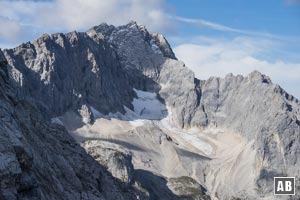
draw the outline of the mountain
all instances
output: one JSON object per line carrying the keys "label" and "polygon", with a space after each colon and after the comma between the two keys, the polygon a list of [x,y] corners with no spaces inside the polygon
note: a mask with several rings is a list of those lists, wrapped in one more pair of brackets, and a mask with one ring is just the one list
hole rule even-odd
{"label": "mountain", "polygon": [[[2,80],[1,84],[2,104],[1,131],[6,142],[1,143],[5,157],[0,158],[3,168],[0,197],[7,199],[81,199],[135,199],[139,198],[146,199],[246,199],[273,198],[273,176],[296,176],[296,184],[299,190],[300,162],[300,102],[270,80],[267,76],[255,71],[245,77],[230,74],[223,78],[212,77],[207,80],[198,80],[182,61],[177,60],[167,40],[160,34],[149,33],[145,27],[132,22],[119,27],[103,24],[92,28],[86,32],[74,32],[63,34],[44,35],[31,43],[27,42],[15,48],[3,50],[1,69]],[[47,186],[50,182],[54,186],[47,191]],[[105,188],[98,186],[107,181]]]}

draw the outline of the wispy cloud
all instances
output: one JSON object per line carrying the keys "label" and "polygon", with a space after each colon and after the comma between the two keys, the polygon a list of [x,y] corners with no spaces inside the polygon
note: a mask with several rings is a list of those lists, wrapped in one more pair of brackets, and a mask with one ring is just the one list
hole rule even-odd
{"label": "wispy cloud", "polygon": [[1,17],[0,15],[0,28],[1,26],[0,33],[0,38],[4,38],[10,41],[16,39],[14,38],[19,37],[22,32],[22,28],[20,24],[16,21],[8,18],[6,17]]}
{"label": "wispy cloud", "polygon": [[289,5],[300,5],[300,0],[285,0],[285,2]]}
{"label": "wispy cloud", "polygon": [[215,23],[201,19],[186,18],[182,17],[169,15],[169,18],[176,20],[180,22],[188,23],[193,24],[198,26],[207,27],[216,30],[223,31],[236,32],[240,32],[240,30],[232,28],[230,28],[230,27]]}
{"label": "wispy cloud", "polygon": [[[195,25],[199,27],[204,27],[218,31],[229,32],[236,33],[244,35],[254,36],[265,37],[274,39],[285,40],[291,40],[297,37],[287,37],[273,34],[264,32],[253,31],[247,30],[238,29],[227,26],[220,24],[212,22],[202,19],[197,19],[180,17],[178,16],[168,15],[169,18],[177,21],[180,22],[191,24]],[[299,39],[300,39],[300,38],[296,38]]]}

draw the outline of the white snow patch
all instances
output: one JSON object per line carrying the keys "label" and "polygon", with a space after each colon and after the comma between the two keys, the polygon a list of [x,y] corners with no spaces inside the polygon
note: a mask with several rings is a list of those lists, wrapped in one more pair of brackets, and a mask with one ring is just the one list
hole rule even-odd
{"label": "white snow patch", "polygon": [[138,98],[134,98],[132,102],[134,109],[132,110],[124,106],[124,108],[126,112],[125,114],[119,113],[121,112],[111,113],[105,115],[100,112],[93,107],[92,106],[90,107],[93,114],[95,118],[102,118],[109,119],[114,118],[122,120],[131,121],[133,125],[134,124],[140,124],[145,120],[159,120],[165,118],[167,115],[167,109],[165,105],[158,100],[157,95],[156,93],[148,92],[147,92],[140,90],[134,89],[135,92]]}
{"label": "white snow patch", "polygon": [[[164,118],[166,116],[167,110],[164,104],[163,104],[158,100],[157,95],[156,93],[148,92],[143,91],[134,89],[138,97],[137,99],[135,98],[132,103],[134,107],[134,112],[139,119],[159,120],[160,119]],[[127,114],[132,115],[132,112]]]}

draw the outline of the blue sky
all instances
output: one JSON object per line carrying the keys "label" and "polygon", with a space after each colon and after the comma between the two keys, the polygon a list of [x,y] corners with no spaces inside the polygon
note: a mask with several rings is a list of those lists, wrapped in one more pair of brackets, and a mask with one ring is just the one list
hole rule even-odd
{"label": "blue sky", "polygon": [[300,34],[300,4],[295,1],[273,0],[230,0],[192,0],[176,1],[168,0],[169,3],[173,5],[177,15],[189,18],[199,18],[218,23],[227,26],[245,30],[253,30],[261,32],[266,32],[280,35],[299,36]]}
{"label": "blue sky", "polygon": [[93,26],[105,22],[116,25],[126,24],[130,19],[146,26],[150,31],[163,33],[171,44],[178,58],[184,61],[188,67],[192,69],[197,77],[205,79],[211,76],[224,76],[228,73],[241,74],[246,75],[254,70],[258,70],[270,76],[274,83],[278,83],[289,92],[300,99],[300,0],[186,0],[112,0],[108,1],[92,0],[51,0],[47,1],[19,0],[0,0],[1,9],[0,16],[0,48],[11,48],[23,42],[30,41],[44,33],[66,32],[75,30],[84,31]]}
{"label": "blue sky", "polygon": [[[268,0],[260,1],[262,0],[235,0],[231,1],[225,0],[219,0],[215,1],[207,0],[196,0],[174,1],[168,0],[167,2],[173,6],[173,10],[176,15],[186,18],[195,19],[201,19],[235,29],[242,31],[249,32],[249,34],[243,34],[231,31],[217,31],[208,27],[203,27],[188,23],[182,24],[175,35],[182,37],[193,37],[198,35],[213,36],[221,38],[233,38],[239,36],[252,36],[267,35],[264,37],[259,37],[272,40],[278,43],[284,44],[276,53],[276,50],[271,53],[274,55],[266,55],[265,59],[274,60],[281,58],[287,61],[300,61],[299,52],[300,54],[300,1]],[[175,40],[174,42],[176,46],[177,45]]]}

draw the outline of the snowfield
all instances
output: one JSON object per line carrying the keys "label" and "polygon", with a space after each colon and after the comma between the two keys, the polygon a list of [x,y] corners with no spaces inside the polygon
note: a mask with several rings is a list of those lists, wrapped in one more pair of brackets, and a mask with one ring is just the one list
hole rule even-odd
{"label": "snowfield", "polygon": [[[138,97],[139,98],[134,98],[133,102],[132,103],[134,107],[134,111],[135,117],[140,118],[138,119],[158,120],[163,118],[167,116],[167,111],[166,106],[159,101],[156,93],[147,92],[139,90],[134,89]],[[130,117],[133,113],[132,114],[128,108],[127,111],[126,116]]]}

